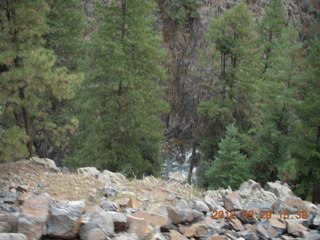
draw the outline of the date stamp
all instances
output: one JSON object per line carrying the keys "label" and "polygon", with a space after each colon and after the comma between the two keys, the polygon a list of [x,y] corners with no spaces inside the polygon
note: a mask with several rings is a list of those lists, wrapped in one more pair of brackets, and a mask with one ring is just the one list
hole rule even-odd
{"label": "date stamp", "polygon": [[219,210],[221,211],[212,211],[212,219],[222,219],[226,218],[231,219],[236,219],[236,215],[242,218],[243,219],[255,219],[253,218],[261,219],[271,219],[273,215],[274,214],[279,215],[277,216],[281,219],[307,219],[309,215],[308,216],[308,211],[304,210],[294,212],[296,213],[291,213],[288,211],[279,211],[278,214],[274,213],[270,212],[272,211],[256,211],[252,210],[234,211],[225,211]]}

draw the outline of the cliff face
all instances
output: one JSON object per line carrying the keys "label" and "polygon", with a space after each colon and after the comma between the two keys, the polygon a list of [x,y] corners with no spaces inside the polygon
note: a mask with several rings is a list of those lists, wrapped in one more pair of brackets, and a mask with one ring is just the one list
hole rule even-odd
{"label": "cliff face", "polygon": [[[199,50],[204,50],[206,47],[204,36],[212,19],[231,7],[239,1],[235,0],[197,0],[197,9],[198,17],[190,22],[184,27],[180,27],[165,14],[164,0],[157,0],[160,11],[160,17],[162,24],[162,29],[166,47],[170,55],[170,61],[169,68],[170,78],[168,90],[168,97],[172,107],[167,119],[167,127],[166,136],[188,140],[192,139],[192,132],[198,123],[196,111],[198,104],[210,97],[204,86],[206,84],[214,84],[216,74],[208,69],[203,69],[199,71],[200,62],[199,55]],[[313,21],[320,16],[320,0],[282,0],[284,6],[286,10],[288,21],[300,20],[302,24],[301,33],[301,40],[305,39],[308,33],[308,29]],[[269,0],[246,0],[257,22],[264,14],[264,7],[268,4]]]}

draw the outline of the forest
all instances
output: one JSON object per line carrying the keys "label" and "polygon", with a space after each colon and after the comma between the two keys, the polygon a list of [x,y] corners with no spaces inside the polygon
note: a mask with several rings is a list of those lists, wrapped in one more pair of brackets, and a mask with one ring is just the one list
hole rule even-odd
{"label": "forest", "polygon": [[[59,166],[68,166],[71,170],[85,165],[122,173],[128,177],[159,176],[161,169],[161,151],[168,138],[165,134],[167,116],[173,109],[169,94],[171,85],[170,58],[159,22],[159,11],[177,28],[182,31],[198,18],[196,0],[129,0],[95,1],[89,12],[84,11],[84,2],[79,0],[0,0],[0,162],[13,161],[34,156],[53,158]],[[229,186],[234,189],[247,179],[253,179],[261,184],[278,179],[291,185],[298,196],[320,203],[320,22],[317,18],[306,31],[298,18],[289,21],[282,0],[270,0],[264,8],[264,15],[256,19],[250,10],[250,1],[240,1],[211,20],[204,37],[206,48],[195,49],[200,60],[195,80],[210,72],[211,81],[201,84],[208,97],[197,105],[197,123],[189,136],[199,145],[200,157],[197,163],[197,186],[204,188],[215,189]]]}

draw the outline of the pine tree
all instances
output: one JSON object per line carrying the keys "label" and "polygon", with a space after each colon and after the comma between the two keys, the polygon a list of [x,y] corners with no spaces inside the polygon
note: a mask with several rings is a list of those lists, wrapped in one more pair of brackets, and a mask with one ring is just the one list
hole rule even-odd
{"label": "pine tree", "polygon": [[209,100],[200,104],[198,108],[198,112],[203,122],[202,126],[198,132],[198,136],[201,141],[201,149],[204,154],[199,170],[202,164],[206,164],[205,161],[212,161],[217,153],[219,140],[224,136],[226,127],[231,123],[235,121],[240,130],[247,131],[251,125],[251,120],[255,103],[254,98],[255,88],[257,84],[256,73],[258,68],[256,59],[258,51],[253,47],[256,40],[255,26],[250,12],[247,6],[244,2],[240,2],[239,4],[223,13],[210,24],[206,37],[209,47],[205,54],[204,58],[208,61],[213,63],[212,67],[217,74],[213,81],[215,85],[211,87],[213,97]]}
{"label": "pine tree", "polygon": [[[21,151],[14,156],[22,157],[26,153],[21,144],[24,143],[28,151],[28,156],[31,157],[34,151],[34,138],[36,138],[36,126],[33,121],[45,118],[47,112],[52,107],[47,100],[50,97],[60,100],[69,98],[73,96],[72,85],[77,84],[78,76],[68,74],[65,68],[54,68],[56,60],[53,52],[44,48],[45,42],[43,37],[48,31],[48,27],[46,23],[46,18],[49,8],[45,1],[35,0],[22,0],[18,1],[6,0],[0,2],[0,50],[0,103],[1,141],[3,145],[1,149],[21,149]],[[17,139],[11,142],[12,134],[17,134]]]}
{"label": "pine tree", "polygon": [[320,173],[320,81],[320,33],[319,29],[320,23],[318,22],[314,24],[311,33],[312,33],[306,49],[307,62],[306,67],[306,71],[298,85],[299,93],[295,108],[295,112],[300,119],[294,123],[295,136],[293,156],[295,160],[297,172],[294,181],[296,192],[306,199],[316,202],[320,201],[319,189]]}
{"label": "pine tree", "polygon": [[214,161],[212,162],[210,167],[205,171],[205,175],[209,182],[209,188],[218,189],[216,188],[222,187],[226,188],[229,186],[233,188],[233,189],[237,189],[243,181],[245,181],[251,178],[249,166],[248,161],[245,155],[241,152],[242,148],[242,144],[240,135],[236,126],[232,124],[227,127],[226,135],[219,144],[219,150]]}
{"label": "pine tree", "polygon": [[291,25],[287,26],[287,22],[285,18],[285,13],[280,0],[273,0],[266,8],[266,14],[259,24],[259,40],[264,54],[262,60],[263,64],[260,75],[262,79],[258,93],[258,99],[259,107],[256,116],[255,126],[251,130],[254,136],[254,138],[251,152],[251,168],[257,180],[263,184],[267,181],[273,181],[279,178],[283,178],[284,172],[284,167],[290,159],[291,138],[290,127],[292,120],[292,105],[294,101],[294,86],[296,83],[299,75],[300,55],[300,46],[298,36],[298,31]]}
{"label": "pine tree", "polygon": [[97,31],[92,38],[92,45],[90,51],[92,62],[90,66],[91,71],[82,94],[85,100],[81,117],[82,123],[79,138],[80,149],[71,160],[70,164],[83,165],[89,162],[100,168],[107,168],[113,171],[122,171],[129,175],[156,174],[160,171],[159,151],[161,135],[161,125],[157,115],[166,109],[166,104],[158,98],[162,95],[158,82],[166,76],[163,66],[165,55],[160,45],[161,39],[157,33],[152,29],[154,18],[152,14],[155,5],[149,0],[118,0],[108,4],[101,4],[96,6]]}

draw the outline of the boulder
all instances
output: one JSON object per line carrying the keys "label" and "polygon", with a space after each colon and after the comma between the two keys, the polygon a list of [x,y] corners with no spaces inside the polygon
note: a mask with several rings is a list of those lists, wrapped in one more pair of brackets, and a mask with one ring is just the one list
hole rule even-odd
{"label": "boulder", "polygon": [[168,231],[169,227],[169,219],[168,217],[157,214],[140,210],[133,214],[134,217],[141,218],[152,224],[154,227],[158,226],[160,227],[162,231]]}
{"label": "boulder", "polygon": [[[108,239],[114,235],[114,225],[111,214],[106,212],[100,208],[98,208],[94,213],[90,215],[89,219],[85,221],[83,225],[80,228],[79,234],[81,239],[83,240],[102,239]],[[100,237],[94,238],[92,237],[96,235]]]}
{"label": "boulder", "polygon": [[83,176],[91,177],[97,179],[98,179],[98,177],[101,172],[94,167],[83,167],[85,168],[81,168],[77,169],[78,174],[85,175]]}
{"label": "boulder", "polygon": [[195,237],[193,238],[198,238],[203,237],[207,234],[208,228],[206,224],[202,223],[195,223],[188,227],[187,227],[186,231],[183,232],[183,235],[188,238]]}
{"label": "boulder", "polygon": [[228,211],[241,210],[243,208],[241,202],[241,198],[239,194],[235,193],[230,193],[226,195],[223,195],[224,208],[228,210]]}
{"label": "boulder", "polygon": [[128,216],[128,222],[129,228],[128,232],[137,234],[138,238],[142,240],[149,240],[153,235],[154,228],[153,228],[151,224],[142,218],[140,218],[132,216]]}
{"label": "boulder", "polygon": [[39,195],[35,195],[24,201],[22,207],[22,212],[19,218],[18,223],[18,233],[22,233],[26,236],[28,240],[36,240],[41,238],[41,236],[47,233],[46,223],[49,217],[49,206],[51,202],[51,197],[46,193],[44,193]]}
{"label": "boulder", "polygon": [[268,240],[271,238],[268,235],[267,231],[266,230],[262,225],[262,224],[259,223],[255,225],[254,230],[257,235],[259,238],[259,240]]}
{"label": "boulder", "polygon": [[313,219],[312,223],[315,227],[316,229],[320,230],[320,212],[319,212],[316,214],[315,215]]}
{"label": "boulder", "polygon": [[74,201],[66,202],[58,201],[52,203],[50,207],[50,218],[47,224],[48,228],[48,236],[55,238],[64,238],[66,239],[70,238],[74,238],[77,234],[80,227],[82,214],[85,208],[85,205],[84,201]]}
{"label": "boulder", "polygon": [[117,236],[112,240],[139,240],[138,236],[134,233],[119,233],[121,234],[117,234]]}
{"label": "boulder", "polygon": [[0,212],[0,233],[12,233],[17,232],[17,226],[18,218],[19,214],[17,213],[12,213]]}
{"label": "boulder", "polygon": [[245,239],[246,240],[259,240],[259,238],[256,234],[256,233],[250,230],[246,230],[239,232],[239,236]]}
{"label": "boulder", "polygon": [[242,231],[245,230],[245,229],[241,222],[238,218],[229,218],[227,219],[230,224],[234,230],[238,231]]}
{"label": "boulder", "polygon": [[176,207],[168,206],[167,209],[168,215],[174,224],[184,223],[187,222],[191,223],[200,220],[203,216],[204,215],[200,212],[196,210],[186,209],[181,209]]}
{"label": "boulder", "polygon": [[320,238],[320,231],[316,230],[310,230],[308,233],[308,240],[319,240]]}
{"label": "boulder", "polygon": [[307,238],[308,234],[307,230],[309,230],[306,227],[296,222],[292,221],[287,221],[287,230],[289,234],[295,237]]}
{"label": "boulder", "polygon": [[210,210],[211,211],[215,211],[217,208],[218,203],[213,199],[211,197],[207,196],[204,197],[204,202],[206,203]]}
{"label": "boulder", "polygon": [[286,183],[284,184],[277,180],[276,182],[267,182],[264,188],[264,190],[274,193],[278,198],[283,199],[288,198],[286,197],[291,197],[295,196],[292,191]]}
{"label": "boulder", "polygon": [[242,192],[247,191],[251,192],[253,190],[260,190],[262,189],[261,185],[253,180],[250,179],[250,180],[243,182],[240,186],[238,191]]}
{"label": "boulder", "polygon": [[198,200],[196,201],[195,202],[193,206],[193,210],[194,209],[200,212],[202,212],[205,216],[206,214],[206,213],[210,211],[209,207],[202,201]]}
{"label": "boulder", "polygon": [[267,235],[274,238],[278,237],[286,231],[286,226],[285,222],[281,219],[280,219],[279,215],[273,214],[270,219],[265,219],[261,221],[261,222],[263,226],[266,230],[267,231]]}
{"label": "boulder", "polygon": [[119,173],[114,173],[110,171],[106,170],[104,170],[98,177],[99,180],[105,182],[105,181],[110,182],[114,184],[121,184],[125,182],[126,181],[126,177],[123,174]]}
{"label": "boulder", "polygon": [[228,237],[224,235],[214,235],[212,236],[211,236],[207,239],[210,240],[228,240]]}
{"label": "boulder", "polygon": [[32,157],[31,159],[30,157],[30,162],[32,162],[43,165],[45,168],[58,172],[60,169],[56,166],[55,161],[48,158],[42,158],[36,157]]}
{"label": "boulder", "polygon": [[27,238],[24,234],[18,233],[0,233],[0,239],[3,240],[27,240]]}

